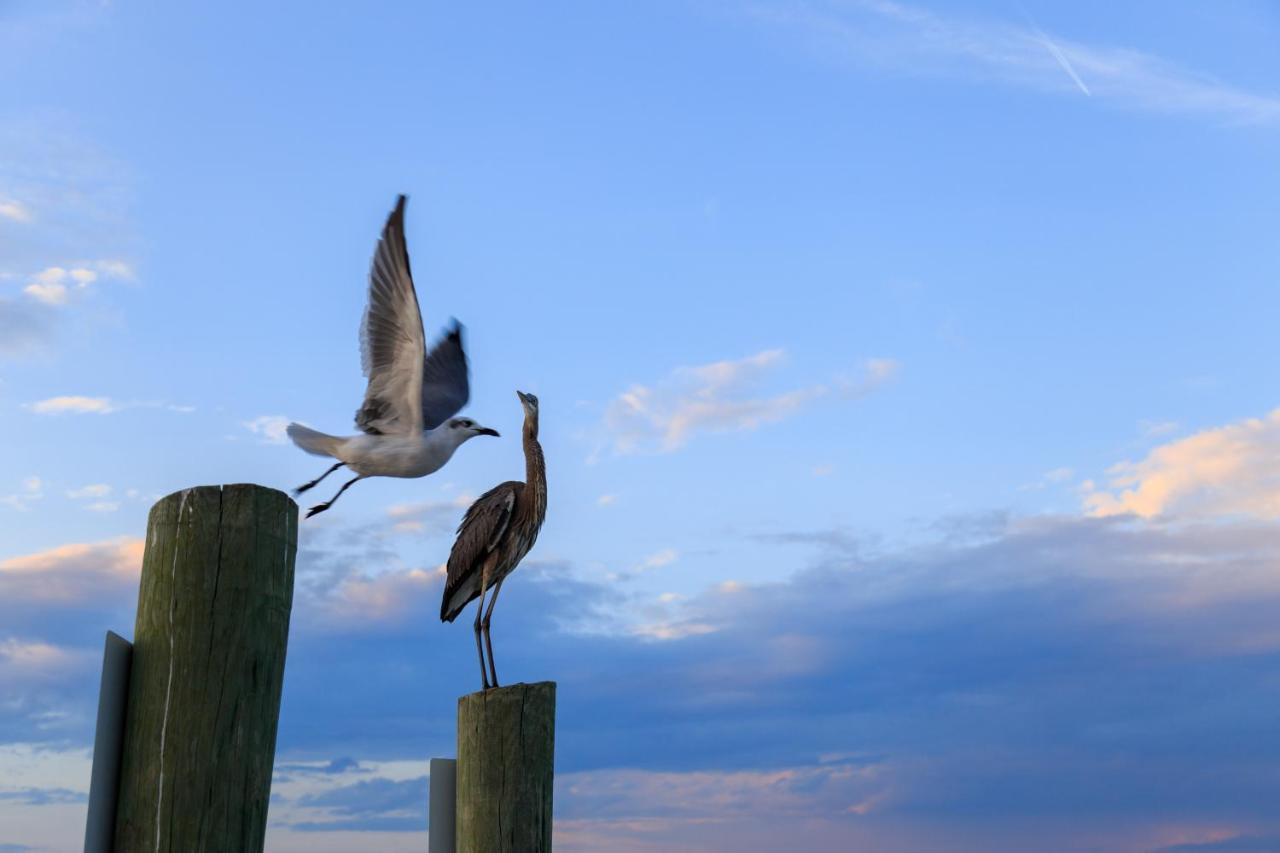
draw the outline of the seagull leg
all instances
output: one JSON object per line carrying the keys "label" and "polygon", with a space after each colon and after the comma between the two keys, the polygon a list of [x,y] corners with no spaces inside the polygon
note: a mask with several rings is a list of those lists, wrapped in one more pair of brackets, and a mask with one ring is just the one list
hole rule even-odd
{"label": "seagull leg", "polygon": [[338,462],[331,467],[323,474],[319,477],[293,490],[293,494],[295,497],[307,491],[317,485],[330,474],[347,463],[342,462]]}
{"label": "seagull leg", "polygon": [[483,649],[481,643],[482,622],[481,615],[484,609],[484,601],[487,573],[481,572],[480,593],[478,600],[474,630],[482,677],[482,689],[487,691],[490,687],[487,676]]}
{"label": "seagull leg", "polygon": [[328,501],[324,503],[316,505],[309,510],[306,517],[309,518],[328,509],[338,498],[344,491],[360,479],[363,479],[363,475],[356,477],[344,484],[334,496]]}
{"label": "seagull leg", "polygon": [[481,623],[486,647],[488,652],[489,670],[492,680],[492,684],[495,688],[499,686],[491,643],[490,628],[491,615],[504,579],[498,581],[493,590],[487,610]]}

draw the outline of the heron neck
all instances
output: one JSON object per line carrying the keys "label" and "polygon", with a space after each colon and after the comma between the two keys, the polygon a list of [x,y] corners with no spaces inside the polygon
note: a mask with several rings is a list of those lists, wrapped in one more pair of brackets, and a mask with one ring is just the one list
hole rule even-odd
{"label": "heron neck", "polygon": [[531,429],[527,422],[523,434],[523,445],[526,461],[526,487],[532,491],[532,509],[537,517],[541,517],[545,512],[547,500],[547,491],[545,462],[542,449],[536,435],[536,429]]}

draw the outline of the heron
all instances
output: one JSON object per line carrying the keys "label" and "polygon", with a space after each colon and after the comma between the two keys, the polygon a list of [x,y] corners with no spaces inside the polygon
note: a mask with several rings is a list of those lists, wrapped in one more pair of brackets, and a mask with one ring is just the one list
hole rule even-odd
{"label": "heron", "polygon": [[469,399],[468,367],[459,323],[455,319],[446,334],[427,353],[421,314],[412,277],[404,232],[405,196],[401,194],[386,222],[372,260],[367,301],[360,328],[361,368],[368,381],[363,402],[354,418],[361,435],[333,436],[293,422],[287,428],[288,437],[305,452],[340,460],[318,477],[294,490],[295,497],[309,490],[344,465],[358,475],[344,484],[330,500],[309,508],[307,519],[326,510],[353,484],[367,477],[421,478],[444,466],[463,443],[477,435],[496,436],[500,433],[465,417],[455,417]]}
{"label": "heron", "polygon": [[[460,525],[447,564],[447,575],[441,610],[441,621],[452,622],[473,599],[479,599],[474,628],[484,691],[498,686],[490,634],[490,620],[503,582],[533,547],[545,518],[547,503],[545,460],[538,438],[539,403],[535,395],[516,391],[524,410],[523,447],[526,464],[526,482],[506,481],[486,492],[469,507]],[[491,586],[493,591],[486,611],[484,601],[486,592]],[[489,670],[486,674],[486,650]]]}

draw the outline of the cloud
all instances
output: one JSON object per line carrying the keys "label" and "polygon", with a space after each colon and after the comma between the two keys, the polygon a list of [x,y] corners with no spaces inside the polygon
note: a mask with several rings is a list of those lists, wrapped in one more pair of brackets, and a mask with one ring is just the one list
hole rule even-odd
{"label": "cloud", "polygon": [[24,288],[24,293],[45,304],[57,306],[64,305],[67,301],[67,287],[60,283],[47,283],[35,282]]}
{"label": "cloud", "polygon": [[617,495],[613,494],[602,494],[598,497],[596,502],[598,506],[605,507],[611,506],[617,502]]}
{"label": "cloud", "polygon": [[68,544],[29,554],[0,560],[0,600],[12,606],[61,605],[91,601],[104,594],[118,594],[135,589],[140,570],[144,543],[140,538],[122,537],[98,542]]}
{"label": "cloud", "polygon": [[66,493],[68,497],[73,499],[94,498],[100,498],[109,495],[112,491],[112,486],[105,484],[90,484],[76,489],[68,490]]}
{"label": "cloud", "polygon": [[0,202],[0,218],[8,219],[15,222],[24,223],[30,222],[32,219],[31,213],[26,206],[19,202],[14,200],[4,200]]}
{"label": "cloud", "polygon": [[99,279],[100,275],[110,278],[132,278],[132,269],[122,261],[105,260],[87,262],[83,265],[67,267],[50,266],[33,275],[23,292],[32,298],[47,305],[60,306],[67,304],[72,290],[84,290]]}
{"label": "cloud", "polygon": [[40,806],[58,803],[82,803],[87,802],[87,795],[82,792],[65,789],[47,789],[25,788],[16,790],[0,790],[0,800],[7,800],[16,802],[22,805],[33,806]]}
{"label": "cloud", "polygon": [[378,778],[364,780],[338,788],[300,798],[297,804],[304,807],[325,809],[333,817],[320,821],[307,821],[294,824],[293,828],[303,831],[326,831],[343,830],[366,831],[393,831],[424,830],[427,826],[427,808],[428,776],[421,776],[413,779],[397,780]]}
{"label": "cloud", "polygon": [[263,443],[276,444],[286,444],[288,440],[286,431],[291,419],[281,415],[263,415],[241,424],[252,433],[258,436]]}
{"label": "cloud", "polygon": [[[957,539],[940,523],[938,539],[906,550],[860,555],[843,530],[775,534],[753,546],[784,568],[795,544],[816,545],[789,577],[766,583],[723,582],[691,596],[638,597],[614,586],[585,581],[563,566],[525,564],[505,587],[493,621],[498,672],[510,682],[554,677],[559,683],[557,841],[568,850],[770,850],[785,838],[797,849],[953,850],[1033,849],[1049,830],[1061,851],[1150,849],[1204,836],[1170,834],[1169,826],[1240,826],[1267,837],[1280,784],[1272,771],[1280,756],[1268,710],[1280,702],[1280,684],[1268,675],[1279,665],[1280,531],[1267,522],[1172,524],[1065,516],[977,520],[986,535]],[[281,748],[315,751],[327,736],[331,755],[405,755],[403,743],[430,740],[414,754],[441,754],[453,742],[454,696],[478,685],[470,615],[455,626],[435,623],[440,587],[424,584],[403,590],[391,620],[376,612],[339,635],[316,633],[303,619],[292,643],[285,709]],[[381,815],[298,816],[289,822],[372,827]],[[432,709],[408,723],[404,708]],[[335,696],[334,683],[360,685]],[[341,734],[323,735],[331,719]]]}
{"label": "cloud", "polygon": [[637,571],[643,571],[662,567],[670,564],[678,558],[679,554],[675,549],[669,548],[665,548],[646,557],[636,568]]}
{"label": "cloud", "polygon": [[110,414],[129,409],[161,409],[178,413],[190,413],[196,411],[193,406],[150,401],[135,401],[121,402],[108,397],[96,397],[77,395],[65,395],[25,404],[24,408],[36,414],[47,415],[78,414]]}
{"label": "cloud", "polygon": [[62,648],[38,641],[23,641],[12,637],[0,641],[0,670],[23,670],[42,673],[47,675],[58,669],[78,663],[75,655]]}
{"label": "cloud", "polygon": [[32,503],[43,498],[43,482],[39,477],[29,476],[23,480],[21,490],[18,492],[0,496],[0,502],[18,510],[28,510]]}
{"label": "cloud", "polygon": [[50,398],[25,405],[27,408],[37,414],[106,414],[119,411],[120,406],[107,397],[94,397],[70,395]]}
{"label": "cloud", "polygon": [[1275,124],[1280,122],[1280,98],[1243,89],[1179,67],[1156,56],[1128,48],[1094,45],[1046,35],[1038,27],[934,13],[923,8],[884,0],[851,0],[840,2],[819,2],[804,4],[757,4],[751,8],[758,19],[801,35],[816,51],[838,63],[854,62],[903,73],[967,77],[1061,94],[1084,95],[1142,111],[1205,117],[1235,124]]}
{"label": "cloud", "polygon": [[[680,449],[697,433],[721,433],[755,429],[762,425],[783,420],[830,393],[833,389],[819,383],[773,394],[754,393],[765,377],[779,367],[785,358],[783,349],[770,349],[739,360],[725,360],[697,366],[676,368],[669,376],[654,385],[634,385],[609,403],[604,416],[604,430],[611,436],[615,453],[625,454],[644,452],[665,453]],[[862,396],[891,378],[899,366],[890,359],[871,359],[863,364],[863,376],[856,379],[839,378],[834,387],[846,397]]]}
{"label": "cloud", "polygon": [[474,499],[471,495],[461,495],[454,499],[446,501],[430,501],[395,505],[387,509],[387,514],[393,520],[392,530],[398,533],[451,534],[455,531],[465,512]]}
{"label": "cloud", "polygon": [[1272,519],[1280,517],[1280,408],[1265,416],[1213,428],[1158,446],[1139,462],[1123,462],[1110,468],[1107,488],[1087,488],[1084,500],[1088,512],[1096,517],[1130,513],[1146,518],[1167,514],[1197,517],[1211,517],[1237,515]]}

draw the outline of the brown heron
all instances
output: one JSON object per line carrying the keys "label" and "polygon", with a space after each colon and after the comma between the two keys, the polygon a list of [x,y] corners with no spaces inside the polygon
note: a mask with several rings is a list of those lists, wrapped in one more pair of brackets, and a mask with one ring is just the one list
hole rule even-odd
{"label": "brown heron", "polygon": [[360,329],[362,368],[368,381],[364,402],[354,417],[361,436],[332,436],[292,422],[287,429],[288,436],[305,452],[339,459],[323,475],[295,489],[295,496],[310,489],[339,468],[347,466],[358,475],[343,485],[332,499],[309,509],[308,518],[329,508],[346,489],[362,478],[377,476],[414,478],[425,476],[444,466],[462,443],[478,435],[498,436],[497,432],[470,419],[453,417],[469,400],[468,368],[459,324],[455,320],[450,331],[428,353],[404,235],[405,196],[401,195],[387,220],[373,257],[367,302]]}
{"label": "brown heron", "polygon": [[[544,456],[538,440],[538,400],[536,396],[517,391],[524,410],[523,445],[526,462],[526,482],[508,481],[493,488],[476,500],[466,512],[448,560],[446,581],[441,610],[441,621],[453,622],[471,600],[479,598],[474,627],[484,690],[498,685],[489,630],[491,616],[504,579],[515,569],[534,544],[546,515],[547,493]],[[486,611],[484,599],[486,590],[492,586],[492,594]],[[488,654],[488,674],[485,667],[485,650]]]}

